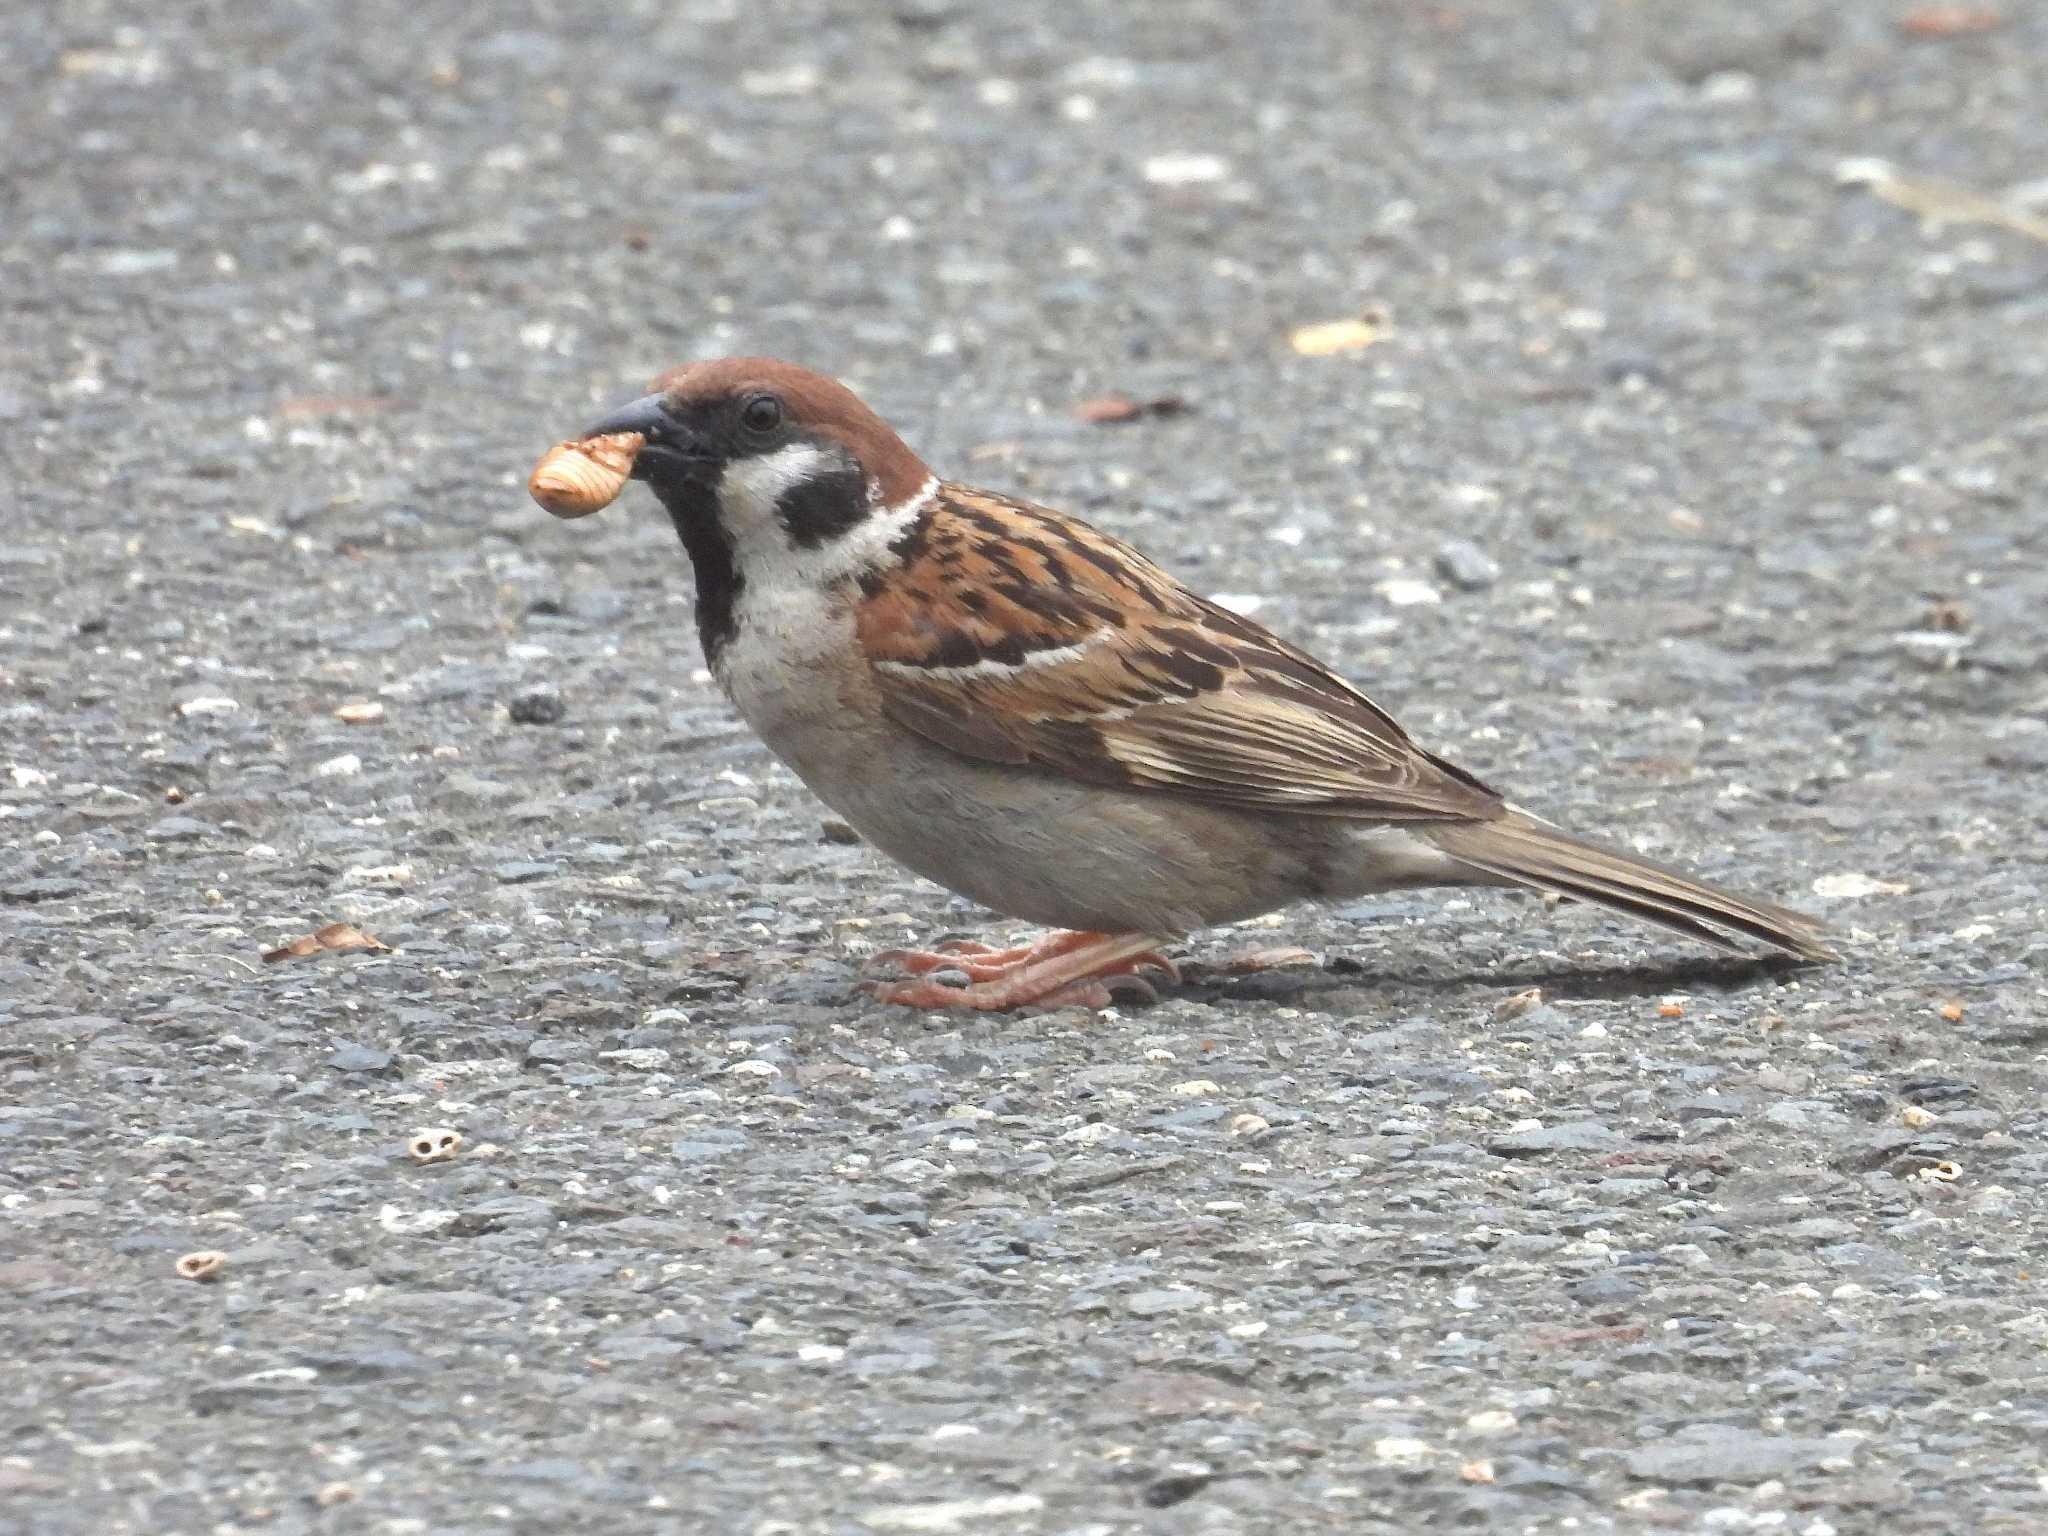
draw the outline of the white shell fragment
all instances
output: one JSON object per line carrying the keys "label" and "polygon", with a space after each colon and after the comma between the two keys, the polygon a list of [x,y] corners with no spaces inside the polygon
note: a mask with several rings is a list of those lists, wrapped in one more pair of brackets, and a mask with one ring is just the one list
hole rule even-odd
{"label": "white shell fragment", "polygon": [[179,1277],[196,1282],[208,1282],[217,1278],[224,1270],[228,1262],[227,1255],[221,1252],[208,1250],[189,1253],[182,1256],[176,1261],[175,1269]]}
{"label": "white shell fragment", "polygon": [[528,488],[533,500],[559,518],[575,518],[593,514],[613,502],[627,483],[635,458],[646,440],[642,434],[625,432],[558,444],[543,455],[531,475]]}
{"label": "white shell fragment", "polygon": [[463,1135],[457,1130],[445,1127],[425,1127],[414,1132],[407,1140],[407,1153],[416,1163],[424,1165],[446,1161],[455,1157],[463,1145]]}

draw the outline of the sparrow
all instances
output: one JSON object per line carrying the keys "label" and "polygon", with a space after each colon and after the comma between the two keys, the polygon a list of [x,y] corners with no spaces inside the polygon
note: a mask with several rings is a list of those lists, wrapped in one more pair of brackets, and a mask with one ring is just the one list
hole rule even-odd
{"label": "sparrow", "polygon": [[998,950],[970,943],[889,954],[898,974],[874,984],[879,999],[920,1008],[1008,1009],[1028,1004],[1103,1006],[1154,971],[1175,975],[1162,947],[1192,932],[1303,902],[1430,886],[1524,886],[1594,903],[1727,949],[1751,939],[1809,961],[1833,958],[1816,920],[1559,830],[1411,738],[1389,714],[1329,667],[1250,619],[1199,596],[1135,549],[1070,515],[938,478],[881,418],[839,382],[780,360],[730,358],[684,365],[544,458],[529,485],[537,501],[562,517],[597,511],[631,479],[646,483],[671,519],[695,572],[697,633],[712,676],[763,743],[866,840],[907,868],[994,911],[1055,930],[1035,943]]}

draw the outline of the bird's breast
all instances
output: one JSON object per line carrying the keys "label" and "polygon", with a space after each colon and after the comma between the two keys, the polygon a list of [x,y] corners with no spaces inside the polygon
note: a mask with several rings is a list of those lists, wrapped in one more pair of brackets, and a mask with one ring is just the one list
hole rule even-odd
{"label": "bird's breast", "polygon": [[801,586],[749,586],[743,589],[733,615],[732,631],[711,662],[712,675],[740,714],[779,756],[792,757],[785,743],[808,732],[833,729],[848,707],[848,680],[856,664],[851,606],[843,595]]}

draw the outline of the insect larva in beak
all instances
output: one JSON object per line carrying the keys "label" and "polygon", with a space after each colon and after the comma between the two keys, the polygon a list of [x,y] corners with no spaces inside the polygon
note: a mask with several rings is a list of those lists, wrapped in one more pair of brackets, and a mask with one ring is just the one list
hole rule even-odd
{"label": "insect larva in beak", "polygon": [[635,458],[645,441],[644,435],[627,431],[558,444],[542,457],[529,479],[529,491],[535,502],[559,518],[574,518],[593,514],[613,502],[626,484]]}

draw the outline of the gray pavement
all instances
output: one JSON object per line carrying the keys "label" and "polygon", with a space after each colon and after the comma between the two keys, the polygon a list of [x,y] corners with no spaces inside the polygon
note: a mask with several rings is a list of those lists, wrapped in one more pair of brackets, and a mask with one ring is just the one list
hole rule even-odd
{"label": "gray pavement", "polygon": [[[1912,37],[1896,4],[877,4],[12,6],[0,21],[0,1532],[817,1532],[2034,1532],[2048,1528],[2048,1107],[2043,1098],[2048,612],[2048,13],[2015,0],[1982,36]],[[880,1009],[853,992],[863,954],[919,936],[1013,932],[860,849],[733,721],[700,669],[682,553],[641,491],[591,523],[553,523],[520,490],[536,452],[667,364],[739,349],[786,355],[848,377],[945,472],[1083,512],[1344,667],[1433,744],[1560,820],[1826,913],[1847,937],[1845,963],[1814,972],[1718,957],[1587,912],[1508,896],[1400,897],[1198,937],[1196,962],[1301,945],[1313,962],[1242,978],[1211,971],[1146,1011],[972,1020]],[[1184,415],[1087,426],[1072,405],[1107,392],[1185,397]],[[262,951],[340,921],[392,947],[263,964]],[[1290,332],[1371,311],[1372,346],[1303,357]],[[407,1141],[430,1126],[461,1132],[456,1157],[416,1165]],[[179,1278],[181,1254],[226,1254],[212,1282]]]}

